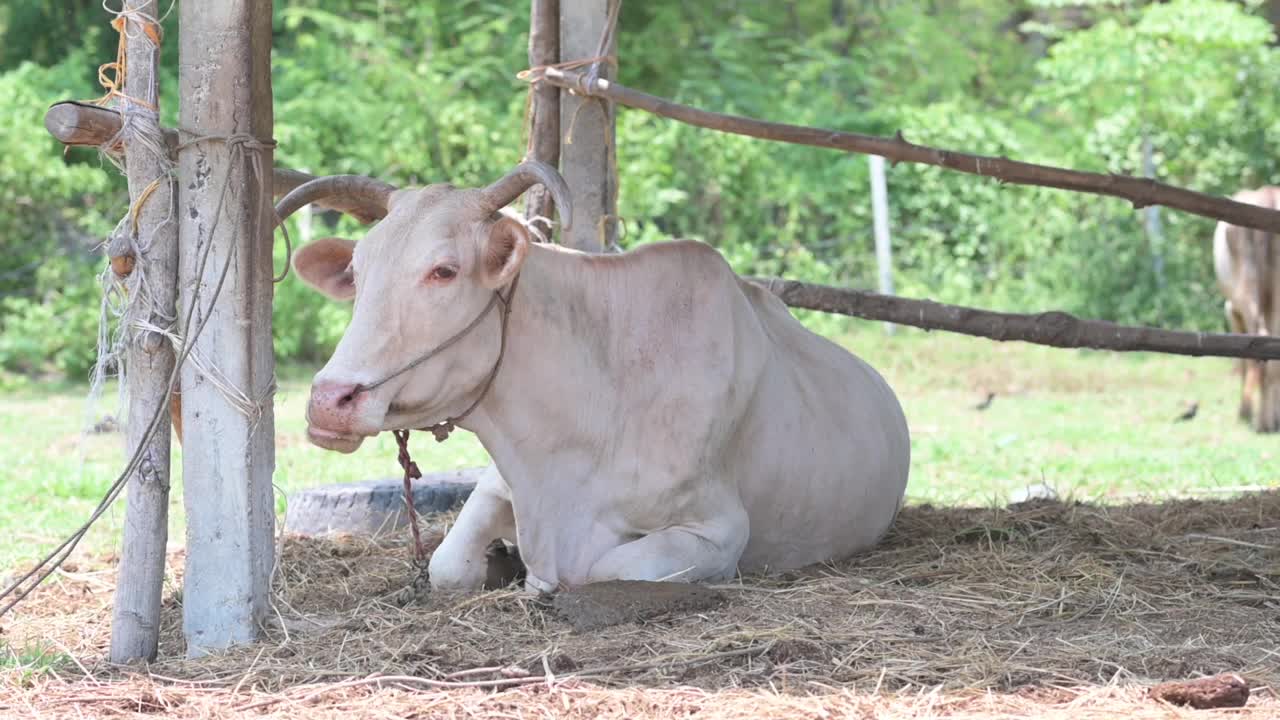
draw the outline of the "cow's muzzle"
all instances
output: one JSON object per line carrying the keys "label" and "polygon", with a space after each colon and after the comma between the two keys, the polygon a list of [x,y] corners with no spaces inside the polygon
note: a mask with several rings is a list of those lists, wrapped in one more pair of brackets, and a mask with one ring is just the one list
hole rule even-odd
{"label": "cow's muzzle", "polygon": [[361,406],[368,396],[360,391],[358,385],[321,380],[313,383],[307,409],[308,439],[314,444],[326,449],[349,453],[357,449],[365,436],[358,427]]}
{"label": "cow's muzzle", "polygon": [[308,440],[313,444],[324,449],[341,452],[347,454],[351,453],[358,449],[363,441],[364,437],[359,435],[338,434],[309,424],[307,431]]}

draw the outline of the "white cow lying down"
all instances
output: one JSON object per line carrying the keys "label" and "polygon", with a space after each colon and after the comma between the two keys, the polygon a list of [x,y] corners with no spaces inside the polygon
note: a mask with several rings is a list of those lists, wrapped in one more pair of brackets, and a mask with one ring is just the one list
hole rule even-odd
{"label": "white cow lying down", "polygon": [[[774,295],[738,277],[716,250],[700,242],[678,241],[648,245],[620,255],[588,254],[533,241],[525,222],[502,208],[539,181],[551,190],[563,217],[572,217],[567,188],[555,169],[528,161],[483,191],[440,185],[402,191],[369,179],[346,176],[315,179],[280,202],[281,217],[314,200],[339,193],[369,203],[386,216],[358,244],[338,239],[315,241],[298,251],[294,267],[306,282],[333,298],[355,300],[353,318],[331,359],[314,378],[308,410],[309,439],[320,447],[351,453],[367,438],[388,429],[421,427],[465,414],[458,425],[477,434],[496,464],[475,489],[428,567],[435,588],[479,589],[486,576],[486,547],[497,537],[515,543],[528,570],[527,588],[545,590],[610,579],[724,580],[741,571],[780,570],[848,556],[874,544],[889,528],[901,503],[908,477],[910,436],[896,395],[874,368],[801,325]],[[511,300],[503,348],[503,299],[494,302],[495,290]]]}

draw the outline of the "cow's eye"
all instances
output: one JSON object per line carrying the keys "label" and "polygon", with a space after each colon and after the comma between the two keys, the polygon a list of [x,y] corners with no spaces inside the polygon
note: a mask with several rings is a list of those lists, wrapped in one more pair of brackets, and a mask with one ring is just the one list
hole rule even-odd
{"label": "cow's eye", "polygon": [[452,280],[457,274],[457,270],[451,266],[443,265],[433,268],[428,275],[428,280],[432,281],[445,282]]}

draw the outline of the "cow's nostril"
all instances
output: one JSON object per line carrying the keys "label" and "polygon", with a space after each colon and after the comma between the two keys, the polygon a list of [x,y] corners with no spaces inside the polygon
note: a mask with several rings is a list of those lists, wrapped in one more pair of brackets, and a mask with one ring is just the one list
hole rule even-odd
{"label": "cow's nostril", "polygon": [[314,383],[312,389],[312,402],[316,404],[317,408],[333,412],[337,411],[345,414],[354,412],[364,388],[357,384],[326,381],[322,380]]}

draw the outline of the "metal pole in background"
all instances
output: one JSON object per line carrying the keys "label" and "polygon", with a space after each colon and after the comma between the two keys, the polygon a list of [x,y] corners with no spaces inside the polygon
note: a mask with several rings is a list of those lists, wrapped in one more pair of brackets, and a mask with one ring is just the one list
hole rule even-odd
{"label": "metal pole in background", "polygon": [[[1163,288],[1165,284],[1164,270],[1165,260],[1163,253],[1163,236],[1160,215],[1160,209],[1158,205],[1150,205],[1144,209],[1145,215],[1145,227],[1153,257],[1153,271],[1159,288]],[[1143,168],[1144,177],[1155,178],[1156,167],[1154,159],[1154,152],[1149,132],[1144,130],[1142,138]]]}
{"label": "metal pole in background", "polygon": [[[894,295],[890,236],[888,220],[887,187],[885,173],[884,158],[877,155],[868,155],[870,174],[875,246],[879,278],[879,293],[886,295]],[[886,334],[894,334],[895,326],[891,323],[884,323]]]}

